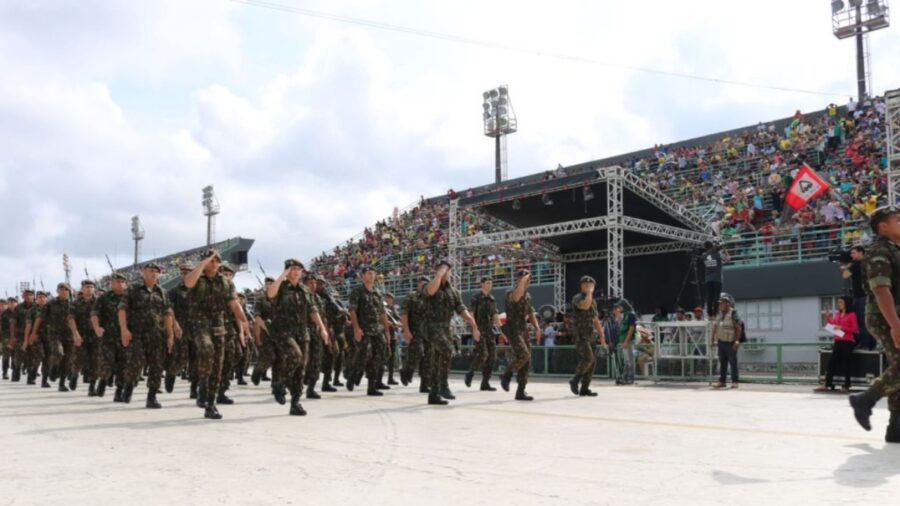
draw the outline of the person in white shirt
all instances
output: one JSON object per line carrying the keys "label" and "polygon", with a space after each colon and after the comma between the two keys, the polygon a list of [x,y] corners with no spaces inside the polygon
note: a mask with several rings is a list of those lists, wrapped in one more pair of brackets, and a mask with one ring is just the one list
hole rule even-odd
{"label": "person in white shirt", "polygon": [[555,346],[555,339],[557,334],[557,330],[552,324],[552,323],[547,322],[545,328],[543,332],[544,342],[544,346]]}

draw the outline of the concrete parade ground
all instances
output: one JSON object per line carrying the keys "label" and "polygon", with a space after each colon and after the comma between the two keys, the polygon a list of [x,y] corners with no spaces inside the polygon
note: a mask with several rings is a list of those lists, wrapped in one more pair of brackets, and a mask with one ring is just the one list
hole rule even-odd
{"label": "concrete parade ground", "polygon": [[888,413],[882,400],[873,417],[873,432],[866,432],[856,425],[844,394],[813,394],[809,388],[743,385],[739,390],[713,391],[704,385],[618,387],[595,381],[596,398],[576,398],[561,381],[539,380],[528,385],[535,402],[515,402],[512,393],[468,390],[457,376],[450,384],[458,399],[447,407],[429,406],[413,386],[395,388],[381,398],[367,397],[360,391],[326,394],[322,400],[301,400],[310,415],[294,418],[268,394],[268,383],[231,389],[236,405],[219,407],[225,419],[209,422],[187,396],[187,383],[179,382],[174,393],[160,395],[163,410],[145,410],[146,388],[139,386],[130,405],[114,404],[110,390],[103,399],[88,398],[83,384],[73,394],[0,380],[0,448],[5,469],[0,474],[0,504],[167,504],[369,504],[518,504],[712,505],[717,504],[827,504],[896,505],[900,499],[900,445],[887,445],[883,439]]}

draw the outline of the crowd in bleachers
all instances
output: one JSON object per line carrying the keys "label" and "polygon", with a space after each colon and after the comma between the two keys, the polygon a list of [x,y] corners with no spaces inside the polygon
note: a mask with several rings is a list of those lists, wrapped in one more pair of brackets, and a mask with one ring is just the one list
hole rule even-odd
{"label": "crowd in bleachers", "polygon": [[[877,196],[885,194],[887,158],[884,142],[885,100],[877,98],[840,107],[830,104],[824,112],[806,116],[798,110],[785,127],[762,123],[740,134],[730,134],[704,146],[656,145],[649,156],[629,159],[624,165],[659,189],[704,216],[725,242],[751,238],[764,244],[777,242],[775,238],[820,232],[836,244],[856,241],[864,231],[857,231],[855,225],[877,206]],[[313,259],[314,270],[336,281],[351,285],[361,264],[373,264],[381,270],[380,279],[428,273],[437,259],[447,254],[449,199],[422,199],[418,205],[363,232],[361,236]],[[802,161],[807,163],[832,185],[830,191],[795,213],[784,208],[784,197]],[[469,265],[496,267],[498,275],[512,264],[541,258],[534,244],[523,242],[484,252],[466,259]],[[459,221],[462,235],[493,231],[496,225],[486,219],[463,211]],[[594,168],[589,166],[569,169],[560,166],[537,177],[541,180],[558,179]],[[450,199],[509,188],[512,182],[498,186],[447,192]],[[527,178],[516,184],[532,184],[535,178]]]}

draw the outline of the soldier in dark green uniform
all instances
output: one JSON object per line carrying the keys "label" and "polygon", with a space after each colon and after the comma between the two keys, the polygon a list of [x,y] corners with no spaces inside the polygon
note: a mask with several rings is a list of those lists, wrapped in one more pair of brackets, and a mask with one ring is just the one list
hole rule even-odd
{"label": "soldier in dark green uniform", "polygon": [[[40,329],[36,338],[33,335],[32,330],[41,310],[46,304],[49,297],[46,292],[40,290],[36,292],[35,303],[30,309],[26,316],[25,331],[28,366],[31,370],[31,375],[36,377],[39,367],[49,369],[45,366],[49,362],[48,355],[45,351],[45,346],[49,346],[49,342],[46,334],[46,327]],[[42,377],[41,388],[51,388],[49,381],[49,374],[43,370],[41,372]]]}
{"label": "soldier in dark green uniform", "polygon": [[162,382],[162,374],[166,354],[172,352],[174,345],[174,319],[171,304],[166,293],[158,284],[160,266],[152,261],[143,266],[143,280],[130,286],[120,301],[118,315],[122,344],[125,349],[127,365],[123,380],[125,384],[124,401],[128,402],[145,363],[149,368],[147,383],[148,392],[146,408],[157,409],[161,407],[156,398],[157,394]]}
{"label": "soldier in dark green uniform", "polygon": [[4,380],[9,379],[9,372],[13,351],[12,344],[15,342],[10,333],[10,320],[13,310],[10,309],[10,305],[15,306],[7,299],[0,299],[0,349],[0,354],[2,354],[2,377]]}
{"label": "soldier in dark green uniform", "polygon": [[[595,280],[589,276],[583,276],[580,281],[582,291],[574,296],[572,302],[572,311],[569,317],[569,328],[574,340],[579,361],[576,367],[575,375],[569,383],[573,394],[581,396],[596,396],[597,394],[589,389],[595,365],[594,342],[595,344],[594,331],[599,337],[601,346],[607,347],[606,338],[600,320],[596,302],[593,297],[595,286]],[[579,390],[579,381],[581,385]]]}
{"label": "soldier in dark green uniform", "polygon": [[463,304],[458,291],[450,285],[450,272],[452,265],[450,261],[445,259],[438,264],[434,278],[424,287],[425,328],[431,348],[430,391],[427,404],[445,405],[455,397],[449,389],[449,372],[454,346],[450,324],[454,313],[459,315],[471,326],[473,338],[477,341],[481,336],[476,322]]}
{"label": "soldier in dark green uniform", "polygon": [[278,366],[271,333],[272,315],[272,304],[265,295],[265,291],[274,284],[274,278],[265,277],[263,292],[254,305],[254,324],[253,328],[254,336],[259,352],[256,365],[250,379],[254,385],[259,385],[260,381],[264,380],[268,369],[272,368],[273,385],[278,381]]}
{"label": "soldier in dark green uniform", "polygon": [[[247,374],[247,372],[252,356],[256,352],[255,343],[250,337],[249,322],[244,327],[244,334],[245,338],[243,342],[238,341],[237,344],[240,346],[235,350],[239,352],[236,358],[235,369],[235,375],[236,383],[243,386],[248,384],[244,378]],[[247,303],[247,296],[243,293],[238,291],[238,301],[245,316],[248,314]]]}
{"label": "soldier in dark green uniform", "polygon": [[[188,357],[192,339],[190,320],[188,290],[184,281],[186,277],[193,269],[191,265],[185,264],[180,266],[182,281],[178,286],[169,290],[168,297],[173,308],[174,322],[174,332],[175,340],[173,352],[166,357],[165,378],[165,390],[170,394],[173,390],[178,376],[187,366]],[[190,399],[196,399],[196,391],[197,387],[196,378],[192,376],[190,387]]]}
{"label": "soldier in dark green uniform", "polygon": [[126,291],[127,278],[124,274],[116,272],[111,275],[111,290],[99,296],[91,313],[91,320],[99,351],[96,375],[99,379],[97,390],[97,397],[103,397],[107,386],[112,386],[110,380],[115,374],[116,384],[114,402],[123,402],[124,382],[125,353],[122,344],[120,330],[118,323],[118,307]]}
{"label": "soldier in dark green uniform", "polygon": [[[317,328],[314,325],[310,330],[309,346],[305,371],[305,383],[307,387],[306,393],[307,399],[318,399],[322,397],[315,391],[315,386],[321,374],[323,356],[325,348],[331,346],[327,335],[323,336],[319,333]],[[304,282],[311,295],[311,298],[321,319],[325,314],[324,300],[318,293],[318,283],[315,278],[311,273],[307,273]],[[327,320],[322,321],[327,327]]]}
{"label": "soldier in dark green uniform", "polygon": [[430,360],[431,348],[427,339],[427,334],[425,327],[424,288],[430,281],[429,276],[421,276],[418,281],[417,289],[408,294],[401,310],[401,320],[403,327],[404,336],[407,346],[407,356],[400,374],[401,382],[404,386],[411,382],[415,371],[419,369],[420,379],[420,393],[430,393]]}
{"label": "soldier in dark green uniform", "polygon": [[531,344],[527,324],[530,323],[534,329],[538,344],[541,338],[540,328],[536,319],[531,296],[528,292],[532,276],[528,270],[522,269],[517,274],[517,284],[514,290],[506,291],[506,313],[507,317],[505,334],[508,338],[513,356],[507,369],[501,376],[501,387],[508,392],[512,374],[516,374],[518,385],[515,400],[530,401],[534,399],[525,392],[531,359]]}
{"label": "soldier in dark green uniform", "polygon": [[335,387],[344,386],[340,380],[344,351],[347,345],[344,329],[348,320],[347,310],[338,302],[336,296],[328,291],[327,283],[322,275],[316,275],[317,287],[317,292],[323,299],[325,303],[325,322],[328,327],[330,342],[330,346],[326,347],[323,360],[323,367],[324,375],[322,392],[333,392],[337,391]]}
{"label": "soldier in dark green uniform", "polygon": [[[233,313],[225,312],[225,337],[222,370],[216,400],[217,404],[230,405],[235,402],[225,394],[230,387],[231,381],[243,344],[246,340],[246,336],[239,339],[238,335],[243,335],[243,330],[235,317]],[[241,312],[243,315],[243,308],[240,303],[233,281],[235,270],[229,263],[223,262],[219,268],[219,272],[231,283],[234,299],[241,308]]]}
{"label": "soldier in dark green uniform", "polygon": [[497,390],[490,385],[489,381],[496,363],[496,349],[497,343],[494,328],[499,327],[500,321],[495,300],[491,293],[493,282],[491,277],[482,277],[481,282],[481,291],[473,296],[471,303],[473,317],[477,323],[481,338],[476,341],[474,352],[470,367],[465,377],[465,386],[470,387],[476,371],[482,371],[482,381],[480,391],[493,391]]}
{"label": "soldier in dark green uniform", "polygon": [[222,415],[218,411],[216,404],[221,382],[226,373],[223,369],[227,334],[225,317],[225,313],[228,309],[239,323],[238,337],[241,341],[245,338],[243,331],[246,318],[237,300],[236,291],[232,282],[218,270],[222,262],[219,253],[213,249],[203,253],[203,259],[185,278],[185,284],[189,291],[191,327],[197,353],[197,371],[198,385],[197,406],[205,408],[204,417],[211,419],[221,419]]}
{"label": "soldier in dark green uniform", "polygon": [[890,414],[889,424],[886,431],[885,440],[890,443],[900,443],[900,318],[897,313],[900,309],[900,208],[891,206],[877,209],[870,217],[871,230],[879,237],[867,248],[864,264],[864,287],[868,295],[866,307],[866,327],[882,347],[888,366],[866,391],[851,395],[849,400],[857,420],[865,430],[871,430],[870,418],[873,408],[880,398],[887,397]]}
{"label": "soldier in dark green uniform", "polygon": [[284,404],[285,400],[284,389],[286,382],[291,394],[291,403],[290,414],[296,416],[304,416],[306,412],[299,402],[303,389],[303,379],[305,367],[305,355],[308,345],[310,323],[316,325],[321,335],[327,336],[327,331],[318,313],[310,292],[301,281],[305,268],[300,260],[288,259],[285,263],[285,269],[268,289],[266,294],[273,304],[273,339],[281,365],[280,370],[281,377],[278,385],[275,386],[277,403]]}
{"label": "soldier in dark green uniform", "polygon": [[81,341],[81,346],[76,350],[77,356],[75,369],[70,373],[76,375],[83,370],[85,380],[89,384],[88,397],[96,396],[96,383],[99,378],[96,375],[96,369],[98,350],[97,341],[91,323],[91,313],[96,302],[96,298],[94,294],[95,285],[93,281],[86,279],[81,282],[81,292],[70,305],[70,311],[68,319],[68,323],[71,333]]}
{"label": "soldier in dark green uniform", "polygon": [[14,358],[18,368],[27,369],[27,384],[35,384],[36,374],[36,370],[32,364],[28,340],[29,335],[28,331],[30,314],[35,306],[35,292],[29,289],[23,290],[23,303],[17,305],[12,322],[11,335],[15,336],[16,342],[16,350]]}
{"label": "soldier in dark green uniform", "polygon": [[389,327],[382,296],[374,286],[376,273],[372,266],[365,266],[361,269],[362,283],[354,288],[349,297],[349,310],[356,348],[351,376],[347,382],[347,387],[350,391],[361,382],[364,370],[368,382],[366,395],[375,396],[383,395],[378,388],[380,379],[383,373],[383,367],[389,340]]}
{"label": "soldier in dark green uniform", "polygon": [[[386,363],[388,375],[388,380],[387,385],[397,385],[398,383],[394,378],[394,374],[397,361],[397,353],[399,349],[399,339],[398,334],[402,329],[402,323],[396,311],[395,298],[393,294],[389,292],[384,295],[386,313],[390,326],[390,339],[388,343],[386,358]],[[389,388],[381,384],[380,386],[384,388]]]}
{"label": "soldier in dark green uniform", "polygon": [[54,382],[58,376],[59,382],[58,391],[65,392],[74,389],[77,383],[77,376],[69,382],[70,388],[66,387],[65,382],[74,367],[75,349],[81,345],[81,336],[73,336],[68,324],[71,300],[70,301],[71,288],[65,283],[59,283],[57,287],[57,296],[42,306],[37,318],[33,322],[31,330],[31,342],[37,342],[42,325],[46,324],[46,334],[40,339],[44,345],[42,374],[45,378],[49,373],[49,379]]}

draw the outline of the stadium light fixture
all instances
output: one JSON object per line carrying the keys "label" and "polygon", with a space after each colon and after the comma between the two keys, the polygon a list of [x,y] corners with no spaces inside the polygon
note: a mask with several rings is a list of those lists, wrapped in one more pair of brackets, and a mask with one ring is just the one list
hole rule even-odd
{"label": "stadium light fixture", "polygon": [[506,179],[507,171],[506,143],[505,136],[517,131],[517,121],[509,95],[508,85],[501,85],[496,88],[483,92],[483,123],[484,135],[495,139],[495,183],[499,183]]}
{"label": "stadium light fixture", "polygon": [[868,38],[869,33],[890,26],[888,0],[867,0],[865,10],[863,10],[863,0],[847,0],[847,5],[841,0],[833,0],[831,4],[832,12],[832,26],[833,34],[840,40],[852,37],[856,39],[857,67],[857,84],[859,101],[863,101],[867,95],[867,89],[872,90],[871,69]]}
{"label": "stadium light fixture", "polygon": [[844,9],[844,4],[842,0],[834,0],[831,2],[832,12],[834,14],[835,14]]}
{"label": "stadium light fixture", "polygon": [[133,216],[131,219],[131,231],[134,244],[134,266],[138,266],[140,255],[140,242],[145,238],[145,233],[142,225],[139,216]]}
{"label": "stadium light fixture", "polygon": [[211,246],[215,241],[215,217],[220,211],[220,207],[214,192],[214,189],[212,185],[208,185],[202,189],[202,194],[203,196],[202,203],[204,210],[204,214],[207,218],[207,246]]}

